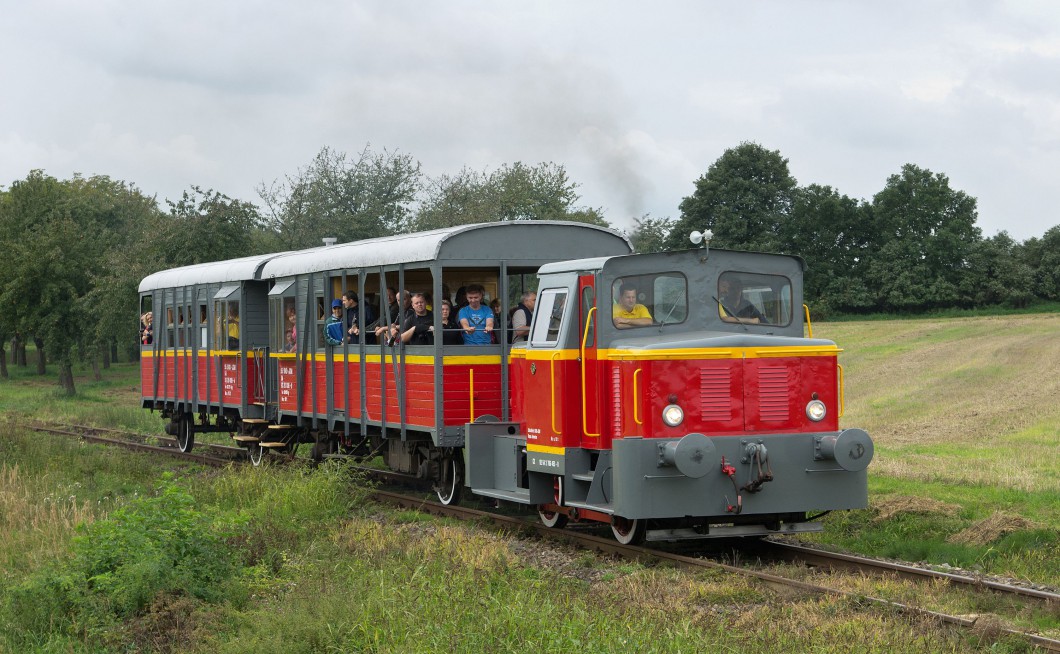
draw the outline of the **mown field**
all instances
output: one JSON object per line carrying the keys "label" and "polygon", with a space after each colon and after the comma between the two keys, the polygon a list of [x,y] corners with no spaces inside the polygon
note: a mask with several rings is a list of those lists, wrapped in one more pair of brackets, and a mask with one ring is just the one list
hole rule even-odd
{"label": "mown field", "polygon": [[[365,501],[365,482],[334,468],[308,473],[277,467],[220,471],[42,436],[20,426],[34,416],[160,431],[159,418],[136,408],[136,367],[124,365],[109,370],[101,383],[78,377],[79,398],[60,398],[53,378],[42,379],[19,369],[0,389],[0,652],[511,652],[580,650],[590,652],[768,651],[869,652],[1025,651],[1021,643],[957,632],[905,616],[867,611],[853,600],[783,595],[758,583],[713,573],[695,574],[604,559],[522,537],[375,507]],[[871,509],[830,515],[818,542],[871,554],[951,565],[1057,584],[1060,571],[1060,315],[815,324],[815,335],[834,339],[845,349],[846,409],[843,425],[867,428],[878,446],[870,477]],[[1029,617],[1029,626],[1056,629],[1056,620]]]}

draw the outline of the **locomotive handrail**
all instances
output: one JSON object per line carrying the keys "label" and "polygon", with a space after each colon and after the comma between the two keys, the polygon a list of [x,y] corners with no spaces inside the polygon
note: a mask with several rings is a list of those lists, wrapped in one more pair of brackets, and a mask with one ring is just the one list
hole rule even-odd
{"label": "locomotive handrail", "polygon": [[811,321],[809,308],[807,304],[803,304],[803,307],[805,315],[808,332],[808,337],[813,338],[812,322]]}
{"label": "locomotive handrail", "polygon": [[837,363],[837,367],[839,372],[839,418],[843,417],[845,410],[844,374],[843,366]]}
{"label": "locomotive handrail", "polygon": [[643,421],[639,417],[639,393],[638,376],[643,370],[642,368],[638,368],[633,375],[633,402],[634,420],[637,425],[643,425]]}
{"label": "locomotive handrail", "polygon": [[470,413],[470,418],[469,422],[475,422],[474,407],[474,367],[469,367],[469,391]]}
{"label": "locomotive handrail", "polygon": [[593,314],[596,312],[596,307],[592,307],[588,312],[586,316],[586,320],[580,345],[581,390],[582,396],[582,425],[584,435],[588,437],[598,437],[602,433],[590,433],[587,423],[588,416],[586,382],[586,371],[587,363],[585,353],[585,344],[592,321]]}
{"label": "locomotive handrail", "polygon": [[555,435],[562,435],[562,433],[555,425],[556,406],[555,389],[555,360],[563,353],[559,352],[555,352],[551,354],[550,365],[550,400],[551,419],[550,424]]}

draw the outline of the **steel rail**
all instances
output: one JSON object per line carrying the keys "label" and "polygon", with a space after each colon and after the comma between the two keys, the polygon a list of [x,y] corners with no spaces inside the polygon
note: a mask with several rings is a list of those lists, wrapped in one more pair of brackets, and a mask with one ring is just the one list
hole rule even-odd
{"label": "steel rail", "polygon": [[1053,592],[998,582],[966,575],[942,572],[901,563],[886,561],[841,553],[826,551],[790,543],[774,541],[762,541],[758,544],[767,550],[775,550],[780,554],[779,558],[791,562],[801,562],[811,566],[879,573],[890,573],[904,578],[916,580],[933,579],[944,580],[954,585],[965,586],[1002,593],[1016,595],[1021,597],[1060,604],[1060,593]]}

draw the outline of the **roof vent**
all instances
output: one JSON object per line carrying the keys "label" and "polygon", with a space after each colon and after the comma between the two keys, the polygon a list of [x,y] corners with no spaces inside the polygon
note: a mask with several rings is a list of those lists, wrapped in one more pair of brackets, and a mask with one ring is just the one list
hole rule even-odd
{"label": "roof vent", "polygon": [[323,237],[322,240],[325,247],[334,245],[337,241],[337,237]]}

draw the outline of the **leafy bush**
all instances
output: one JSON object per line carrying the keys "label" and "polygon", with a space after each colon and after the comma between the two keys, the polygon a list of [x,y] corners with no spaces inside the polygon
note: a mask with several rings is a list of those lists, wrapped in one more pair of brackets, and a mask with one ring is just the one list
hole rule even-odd
{"label": "leafy bush", "polygon": [[187,595],[205,601],[221,601],[237,569],[236,557],[226,545],[227,533],[217,526],[219,522],[195,509],[194,498],[166,475],[155,496],[138,498],[114,512],[108,519],[89,524],[74,541],[73,557],[62,564],[40,571],[6,593],[0,621],[15,646],[40,645],[61,629],[69,636],[99,636],[120,620],[142,613],[159,594]]}

